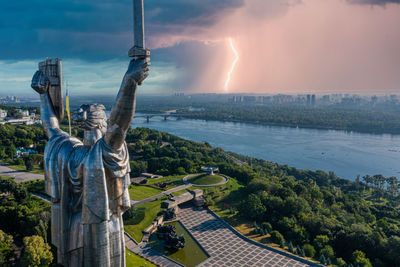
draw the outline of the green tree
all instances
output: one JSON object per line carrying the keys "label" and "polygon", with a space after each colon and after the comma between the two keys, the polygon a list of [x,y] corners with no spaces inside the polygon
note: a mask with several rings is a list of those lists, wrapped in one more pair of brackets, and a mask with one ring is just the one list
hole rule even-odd
{"label": "green tree", "polygon": [[319,261],[323,264],[325,265],[326,263],[326,259],[324,255],[321,255]]}
{"label": "green tree", "polygon": [[365,267],[372,267],[372,265],[369,259],[367,258],[366,257],[365,253],[359,250],[357,250],[353,252],[352,257],[353,264],[356,266]]}
{"label": "green tree", "polygon": [[270,223],[268,222],[263,222],[261,225],[261,226],[264,230],[267,234],[268,233],[272,231],[272,227]]}
{"label": "green tree", "polygon": [[337,266],[341,267],[346,265],[346,262],[341,258],[337,258],[336,261],[336,265],[339,265]]}
{"label": "green tree", "polygon": [[317,250],[321,250],[329,241],[329,237],[325,235],[317,235],[314,240],[314,246]]}
{"label": "green tree", "polygon": [[38,225],[37,225],[34,227],[36,234],[42,237],[47,244],[47,237],[48,223],[45,222],[41,219],[40,218]]}
{"label": "green tree", "polygon": [[397,177],[392,176],[392,177],[387,178],[388,186],[388,190],[390,194],[392,194],[393,197],[396,197],[398,195],[398,191],[400,186],[399,181]]}
{"label": "green tree", "polygon": [[141,173],[146,172],[147,168],[147,162],[139,161],[130,161],[131,175],[132,177],[139,176]]}
{"label": "green tree", "polygon": [[275,243],[280,244],[280,243],[285,241],[283,235],[276,230],[272,231],[271,230],[270,237],[271,241]]}
{"label": "green tree", "polygon": [[386,252],[385,257],[387,261],[388,262],[392,265],[399,264],[400,262],[400,237],[396,236],[393,236],[389,237],[386,247]]}
{"label": "green tree", "polygon": [[34,168],[33,163],[31,159],[27,158],[25,161],[25,166],[27,171],[32,171]]}
{"label": "green tree", "polygon": [[325,247],[320,250],[320,255],[324,255],[326,259],[332,259],[334,256],[334,251],[332,247],[328,245],[325,246]]}
{"label": "green tree", "polygon": [[7,234],[1,230],[0,231],[0,266],[6,266],[9,260],[13,255],[13,250],[11,246],[13,242],[13,238],[12,236]]}
{"label": "green tree", "polygon": [[303,244],[303,249],[305,253],[306,256],[309,257],[313,258],[315,256],[316,252],[314,247],[310,244],[305,244],[304,246]]}
{"label": "green tree", "polygon": [[176,169],[176,173],[181,175],[186,174],[185,168],[181,167],[179,167]]}
{"label": "green tree", "polygon": [[39,236],[27,236],[29,237],[24,237],[23,241],[24,245],[24,250],[21,262],[23,266],[35,267],[44,266],[48,266],[52,263],[53,259],[53,255],[48,244],[44,242],[43,238]]}
{"label": "green tree", "polygon": [[250,218],[254,220],[258,219],[266,212],[266,208],[265,207],[262,203],[259,197],[255,194],[250,194],[247,199],[247,201],[243,201],[240,206],[241,211],[245,214]]}

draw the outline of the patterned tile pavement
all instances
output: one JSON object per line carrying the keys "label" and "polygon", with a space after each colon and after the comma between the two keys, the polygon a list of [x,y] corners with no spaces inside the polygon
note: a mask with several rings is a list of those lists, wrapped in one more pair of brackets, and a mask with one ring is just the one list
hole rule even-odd
{"label": "patterned tile pavement", "polygon": [[151,249],[151,246],[142,243],[138,244],[127,234],[125,232],[125,245],[128,250],[148,260],[158,266],[167,267],[182,267],[184,266],[162,255],[156,251]]}
{"label": "patterned tile pavement", "polygon": [[[309,266],[315,264],[307,264],[306,261],[302,262],[289,255],[283,255],[279,253],[260,245],[254,244],[237,234],[220,219],[207,210],[188,207],[182,209],[178,214],[178,218],[181,222],[189,231],[206,251],[210,257],[197,266],[216,266],[220,267],[227,266],[232,267],[236,266],[240,267],[247,266],[269,266],[273,267],[292,266]],[[314,266],[322,266],[316,264]]]}

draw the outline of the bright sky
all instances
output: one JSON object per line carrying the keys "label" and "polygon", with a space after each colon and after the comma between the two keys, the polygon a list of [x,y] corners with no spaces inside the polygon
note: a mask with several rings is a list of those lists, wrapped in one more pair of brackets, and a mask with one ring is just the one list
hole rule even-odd
{"label": "bright sky", "polygon": [[[141,93],[156,94],[170,94],[175,92],[198,93],[202,92],[233,93],[237,92],[260,93],[333,93],[338,92],[376,94],[399,92],[400,86],[400,0],[179,0],[145,0],[146,36],[147,46],[152,49],[152,61],[151,74],[140,89]],[[20,1],[0,1],[0,94],[34,94],[30,88],[30,80],[37,67],[37,63],[48,57],[59,57],[63,59],[64,74],[69,83],[71,94],[115,94],[128,64],[127,52],[132,45],[132,0],[18,0]]]}

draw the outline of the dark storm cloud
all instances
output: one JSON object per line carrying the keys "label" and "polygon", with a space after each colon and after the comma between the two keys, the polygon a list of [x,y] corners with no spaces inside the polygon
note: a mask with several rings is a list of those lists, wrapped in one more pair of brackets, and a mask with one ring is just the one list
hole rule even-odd
{"label": "dark storm cloud", "polygon": [[[100,60],[125,55],[132,42],[132,0],[54,0],[50,1],[34,0],[20,0],[18,1],[0,1],[0,59],[23,59],[49,56],[68,57],[77,57],[85,59]],[[188,26],[206,27],[215,23],[221,15],[243,5],[243,0],[177,0],[173,1],[161,0],[145,0],[146,31],[153,36],[167,32],[175,33]]]}
{"label": "dark storm cloud", "polygon": [[359,4],[376,5],[385,5],[389,3],[393,3],[400,4],[400,0],[346,0],[350,3],[355,4]]}

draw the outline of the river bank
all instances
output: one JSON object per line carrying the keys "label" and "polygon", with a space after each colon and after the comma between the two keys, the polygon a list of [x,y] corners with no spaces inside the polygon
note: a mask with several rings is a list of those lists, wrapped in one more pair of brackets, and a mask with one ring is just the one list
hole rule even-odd
{"label": "river bank", "polygon": [[301,169],[333,171],[339,176],[353,181],[358,175],[375,174],[382,174],[386,176],[399,176],[400,170],[398,163],[400,159],[400,136],[385,134],[379,135],[331,130],[314,129],[261,125],[238,122],[228,122],[183,118],[179,119],[173,118],[164,119],[160,117],[152,117],[148,123],[145,118],[135,118],[132,127],[145,127],[170,133],[186,139],[198,142],[207,142],[216,147],[220,147],[225,150],[248,156],[288,165]]}
{"label": "river bank", "polygon": [[328,130],[343,131],[349,133],[353,133],[351,132],[358,133],[368,134],[383,135],[381,134],[400,135],[400,130],[396,129],[392,130],[388,130],[374,131],[370,129],[353,128],[349,129],[344,127],[340,127],[330,126],[307,124],[289,123],[280,123],[260,121],[241,120],[229,118],[222,118],[216,119],[205,116],[194,116],[186,114],[180,115],[185,118],[220,122],[224,122],[243,123],[257,125],[270,126],[274,126],[294,128],[314,129],[317,130]]}

